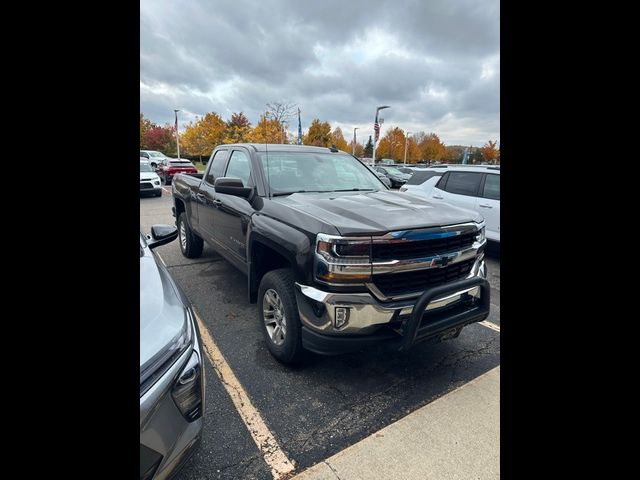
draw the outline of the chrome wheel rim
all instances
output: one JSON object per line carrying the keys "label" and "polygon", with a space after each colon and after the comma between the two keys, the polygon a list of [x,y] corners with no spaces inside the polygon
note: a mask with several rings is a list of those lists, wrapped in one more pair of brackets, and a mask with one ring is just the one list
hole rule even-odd
{"label": "chrome wheel rim", "polygon": [[187,244],[186,235],[186,229],[184,223],[185,222],[181,222],[179,231],[180,241],[183,251],[186,251],[186,242]]}
{"label": "chrome wheel rim", "polygon": [[282,345],[284,343],[286,335],[286,317],[284,311],[284,307],[278,294],[274,289],[269,289],[264,293],[263,300],[263,316],[266,329],[269,337],[274,344],[278,346]]}

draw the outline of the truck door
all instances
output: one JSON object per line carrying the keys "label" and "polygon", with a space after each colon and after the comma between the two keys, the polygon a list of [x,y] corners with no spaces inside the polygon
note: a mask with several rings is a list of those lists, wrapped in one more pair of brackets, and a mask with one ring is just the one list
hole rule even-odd
{"label": "truck door", "polygon": [[225,149],[221,149],[216,151],[210,160],[205,174],[199,187],[195,192],[195,199],[197,206],[197,217],[198,229],[204,237],[203,239],[210,243],[214,239],[215,223],[214,212],[216,208],[215,203],[215,192],[214,185],[215,179],[224,175],[229,152]]}
{"label": "truck door", "polygon": [[[247,230],[250,217],[254,210],[250,203],[245,198],[216,192],[216,207],[213,214],[215,227],[214,240],[225,248],[234,257],[235,263],[244,265],[247,259],[246,254],[246,246]],[[251,158],[248,152],[240,147],[232,150],[224,176],[240,178],[246,188],[255,186],[255,174],[252,174]]]}

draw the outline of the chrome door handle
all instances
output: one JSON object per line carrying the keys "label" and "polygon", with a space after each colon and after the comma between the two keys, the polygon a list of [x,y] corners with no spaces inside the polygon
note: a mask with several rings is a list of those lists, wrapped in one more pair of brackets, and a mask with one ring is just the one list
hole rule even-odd
{"label": "chrome door handle", "polygon": [[438,195],[433,195],[432,198],[437,199],[443,199],[443,197]]}
{"label": "chrome door handle", "polygon": [[479,207],[486,208],[492,208],[492,206],[487,204],[479,204]]}
{"label": "chrome door handle", "polygon": [[221,205],[222,205],[222,201],[218,199],[214,199],[212,203],[213,203],[213,205],[217,207]]}

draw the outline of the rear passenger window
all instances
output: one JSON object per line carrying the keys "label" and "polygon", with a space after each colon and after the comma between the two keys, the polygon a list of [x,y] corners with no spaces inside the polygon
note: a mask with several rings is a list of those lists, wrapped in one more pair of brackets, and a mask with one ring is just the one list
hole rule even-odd
{"label": "rear passenger window", "polygon": [[449,172],[446,172],[438,182],[435,187],[441,190],[445,190],[447,181],[449,177]]}
{"label": "rear passenger window", "polygon": [[224,169],[225,169],[228,152],[227,150],[220,150],[215,153],[214,157],[210,161],[211,165],[206,177],[205,181],[211,185],[214,185],[215,179],[224,175]]}
{"label": "rear passenger window", "polygon": [[449,172],[449,178],[447,181],[445,190],[450,193],[462,195],[473,196],[477,195],[480,182],[482,175],[481,173],[471,172]]}
{"label": "rear passenger window", "polygon": [[490,199],[500,200],[500,175],[494,174],[487,174],[485,181],[483,193],[482,197]]}
{"label": "rear passenger window", "polygon": [[408,185],[416,185],[423,184],[427,180],[434,176],[438,176],[442,174],[441,172],[427,171],[415,171],[410,178],[406,183]]}

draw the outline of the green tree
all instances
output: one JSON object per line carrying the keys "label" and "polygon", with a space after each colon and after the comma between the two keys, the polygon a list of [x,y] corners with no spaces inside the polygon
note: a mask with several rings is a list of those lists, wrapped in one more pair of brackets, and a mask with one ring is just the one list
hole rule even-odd
{"label": "green tree", "polygon": [[363,154],[363,158],[372,158],[373,154],[373,144],[371,135],[370,135],[366,144],[364,148]]}
{"label": "green tree", "polygon": [[310,145],[326,147],[330,147],[331,137],[331,125],[327,122],[322,122],[316,118],[312,122],[306,135],[304,135],[303,142],[306,145]]}

